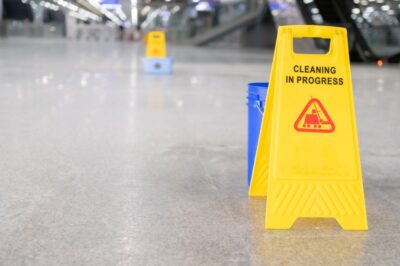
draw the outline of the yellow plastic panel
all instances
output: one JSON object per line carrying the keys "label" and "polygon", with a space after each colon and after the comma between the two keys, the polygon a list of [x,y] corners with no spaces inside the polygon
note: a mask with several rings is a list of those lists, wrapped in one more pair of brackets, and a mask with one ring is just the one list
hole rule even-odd
{"label": "yellow plastic panel", "polygon": [[[268,196],[267,204],[266,229],[289,229],[298,217],[309,217],[335,218],[344,230],[368,230],[358,145],[358,143],[347,42],[347,33],[344,28],[323,26],[283,26],[279,28],[268,92],[266,110],[264,115],[249,194],[253,196]],[[325,54],[296,54],[293,49],[293,38],[330,38],[330,50]]]}
{"label": "yellow plastic panel", "polygon": [[166,56],[166,46],[165,33],[161,31],[154,31],[147,33],[146,37],[146,41],[145,41],[147,45],[146,50],[146,57],[149,58],[165,58]]}

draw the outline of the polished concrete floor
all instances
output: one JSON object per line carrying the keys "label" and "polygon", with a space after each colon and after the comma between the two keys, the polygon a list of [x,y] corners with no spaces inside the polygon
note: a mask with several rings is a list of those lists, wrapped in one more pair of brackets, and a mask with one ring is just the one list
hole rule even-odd
{"label": "polished concrete floor", "polygon": [[364,181],[370,230],[366,232],[342,231],[333,220],[299,220],[291,231],[265,231],[264,226],[265,199],[248,199],[246,181],[246,83],[268,80],[272,52],[213,49],[170,48],[170,52],[175,59],[174,74],[170,76],[147,76],[142,73],[142,48],[131,44],[108,43],[80,43],[50,40],[0,40],[0,265],[400,265],[400,66],[353,65],[352,70]]}

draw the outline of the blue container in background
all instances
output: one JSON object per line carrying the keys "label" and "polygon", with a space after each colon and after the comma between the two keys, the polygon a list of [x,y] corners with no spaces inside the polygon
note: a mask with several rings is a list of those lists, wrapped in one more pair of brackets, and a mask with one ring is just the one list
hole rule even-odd
{"label": "blue container in background", "polygon": [[268,83],[248,83],[248,93],[247,97],[248,101],[247,103],[248,107],[248,181],[248,185],[250,185],[253,167],[254,161],[255,156],[257,148],[259,134],[261,126],[264,109],[265,107],[267,90],[268,88]]}
{"label": "blue container in background", "polygon": [[145,73],[152,74],[171,74],[172,70],[172,67],[173,59],[169,57],[165,57],[167,58],[143,58],[144,70]]}

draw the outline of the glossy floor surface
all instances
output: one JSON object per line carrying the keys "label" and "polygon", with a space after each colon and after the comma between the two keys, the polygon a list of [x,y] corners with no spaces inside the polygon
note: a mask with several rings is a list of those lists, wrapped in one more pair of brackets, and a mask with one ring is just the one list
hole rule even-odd
{"label": "glossy floor surface", "polygon": [[170,76],[145,76],[142,71],[142,48],[130,44],[108,43],[78,43],[62,41],[11,39],[0,41],[0,251],[0,265],[400,265],[400,66],[352,65],[354,90],[369,224],[369,232],[343,232],[333,220],[299,220],[291,231],[268,231],[264,230],[265,200],[247,198],[246,174],[247,128],[246,83],[267,80],[272,56],[272,52],[213,49],[171,48],[170,53],[175,58],[174,74]]}

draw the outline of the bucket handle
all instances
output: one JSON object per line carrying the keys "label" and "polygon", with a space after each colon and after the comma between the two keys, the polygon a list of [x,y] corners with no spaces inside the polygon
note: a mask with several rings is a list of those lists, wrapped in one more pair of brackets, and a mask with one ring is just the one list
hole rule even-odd
{"label": "bucket handle", "polygon": [[255,101],[255,105],[257,109],[261,115],[262,116],[263,115],[263,111],[261,105],[261,101]]}
{"label": "bucket handle", "polygon": [[[255,100],[254,103],[255,106],[261,115],[261,116],[263,115],[263,111],[261,105],[261,101],[259,100]],[[247,99],[250,99],[248,96]],[[249,103],[246,104],[249,106]]]}

